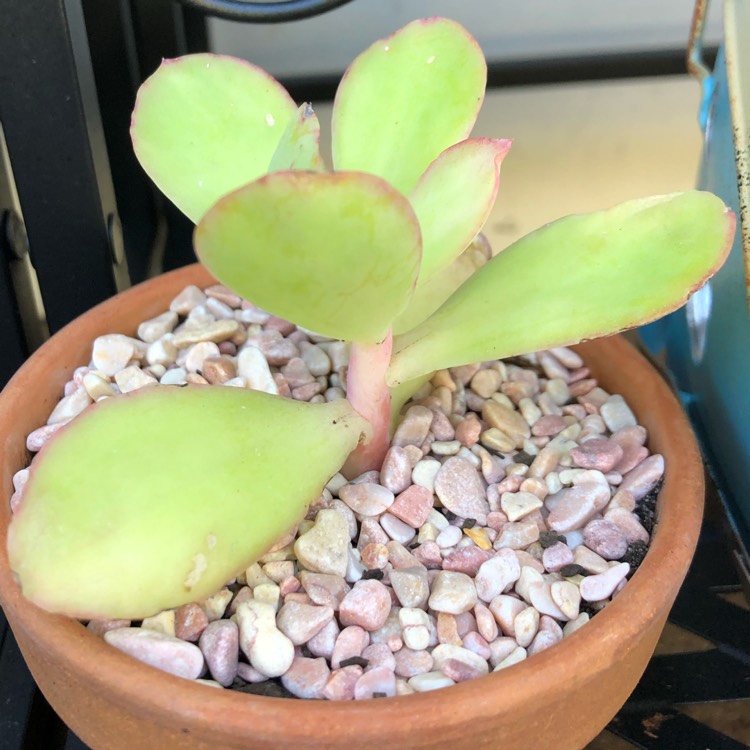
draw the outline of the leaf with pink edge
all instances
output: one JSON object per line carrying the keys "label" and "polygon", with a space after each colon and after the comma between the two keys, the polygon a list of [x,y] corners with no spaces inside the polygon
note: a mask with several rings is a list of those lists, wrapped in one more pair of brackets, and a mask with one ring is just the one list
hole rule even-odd
{"label": "leaf with pink edge", "polygon": [[407,199],[378,177],[355,172],[319,173],[289,171],[272,173],[228,195],[211,208],[195,230],[195,248],[200,259],[215,277],[259,306],[308,329],[335,338],[376,344],[384,338],[394,317],[405,307],[417,279],[421,251],[419,224]]}
{"label": "leaf with pink edge", "polygon": [[296,117],[290,120],[276,148],[267,171],[269,172],[293,169],[298,170],[320,171],[325,167],[319,150],[320,138],[320,128],[318,119],[309,103],[305,103],[299,107]]}
{"label": "leaf with pink edge", "polygon": [[469,135],[483,100],[486,81],[486,63],[476,40],[459,24],[443,18],[429,18],[412,22],[389,37],[373,44],[356,58],[340,83],[334,102],[332,151],[335,169],[367,171],[384,178],[404,194],[408,194],[424,171],[445,149]]}
{"label": "leaf with pink edge", "polygon": [[709,193],[692,191],[629,201],[606,211],[566,217],[526,236],[498,254],[459,289],[428,320],[394,340],[395,353],[388,374],[390,384],[400,383],[434,370],[470,362],[507,357],[603,336],[654,320],[681,306],[724,263],[734,234],[735,216],[720,199]]}
{"label": "leaf with pink edge", "polygon": [[421,225],[423,248],[418,287],[430,280],[459,256],[483,227],[494,205],[498,190],[501,163],[511,146],[511,141],[506,139],[475,138],[463,141],[447,149],[430,165],[408,197]]}
{"label": "leaf with pink edge", "polygon": [[264,174],[288,123],[296,116],[297,107],[284,88],[262,69],[238,58],[209,54],[197,54],[164,61],[158,69],[139,89],[131,125],[131,134],[135,152],[143,167],[159,188],[195,223],[218,198]]}
{"label": "leaf with pink edge", "polygon": [[313,405],[245,389],[194,386],[186,388],[155,386],[97,403],[57,433],[34,461],[21,505],[9,524],[8,543],[10,565],[18,577],[25,596],[46,609],[81,617],[137,619],[207,597],[259,557],[303,518],[309,506],[369,428],[345,400]]}

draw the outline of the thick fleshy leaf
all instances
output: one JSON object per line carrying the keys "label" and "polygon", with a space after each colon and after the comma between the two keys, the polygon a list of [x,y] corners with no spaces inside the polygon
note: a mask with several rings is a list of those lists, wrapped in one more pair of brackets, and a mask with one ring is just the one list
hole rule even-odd
{"label": "thick fleshy leaf", "polygon": [[274,153],[267,171],[269,172],[293,169],[298,170],[321,171],[324,167],[319,148],[320,140],[320,128],[318,119],[309,103],[305,103],[299,107],[296,117],[290,120]]}
{"label": "thick fleshy leaf", "polygon": [[432,163],[409,195],[409,199],[420,223],[423,243],[422,260],[417,288],[426,283],[458,257],[482,228],[492,209],[498,192],[500,167],[503,158],[510,149],[511,140],[478,138],[465,140],[446,150]]}
{"label": "thick fleshy leaf", "polygon": [[430,18],[412,22],[389,37],[375,43],[355,59],[339,85],[334,104],[332,153],[335,169],[366,171],[381,176],[406,195],[410,192],[425,169],[445,149],[469,136],[483,99],[486,80],[486,62],[476,41],[460,24],[441,18]]}
{"label": "thick fleshy leaf", "polygon": [[217,279],[266,310],[328,337],[374,344],[384,339],[393,318],[404,308],[412,292],[418,272],[421,243],[419,225],[408,200],[382,180],[372,175],[351,172],[317,173],[290,171],[270,174],[222,199],[207,213],[195,231],[195,248],[200,259]]}
{"label": "thick fleshy leaf", "polygon": [[195,223],[218,198],[264,174],[288,123],[296,116],[297,107],[284,88],[265,71],[245,61],[232,57],[209,54],[198,54],[164,61],[158,69],[139,89],[131,125],[131,133],[135,152],[145,170],[161,190]]}
{"label": "thick fleshy leaf", "polygon": [[395,353],[389,372],[389,383],[400,383],[436,369],[472,362],[516,355],[603,336],[653,320],[677,308],[719,268],[727,256],[736,224],[733,213],[713,194],[694,191],[630,201],[606,211],[567,217],[533,232],[501,252],[464,284],[438,311],[419,326],[394,340]]}
{"label": "thick fleshy leaf", "polygon": [[25,595],[41,607],[75,616],[135,619],[206,597],[251,563],[304,516],[308,507],[357,443],[367,425],[344,400],[316,406],[243,389],[210,387],[172,388],[157,386],[96,404],[58,433],[34,462],[21,507],[11,521],[8,538],[9,559]]}
{"label": "thick fleshy leaf", "polygon": [[[449,265],[439,271],[426,283],[418,284],[407,306],[393,323],[393,334],[398,335],[405,333],[424,321],[434,312],[491,257],[489,245],[483,236],[479,235],[464,251],[464,252]],[[483,252],[486,247],[487,253]]]}

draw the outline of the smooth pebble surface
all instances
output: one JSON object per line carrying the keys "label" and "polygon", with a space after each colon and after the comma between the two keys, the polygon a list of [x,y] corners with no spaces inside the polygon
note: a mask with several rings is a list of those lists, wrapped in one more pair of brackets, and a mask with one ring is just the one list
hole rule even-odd
{"label": "smooth pebble surface", "polygon": [[[331,478],[300,527],[210,598],[138,621],[93,621],[88,626],[113,646],[149,664],[182,677],[249,692],[314,699],[359,700],[433,690],[507,668],[553,645],[586,623],[618,593],[641,560],[652,531],[655,501],[664,471],[663,456],[648,454],[645,431],[621,396],[603,391],[575,352],[562,348],[521,357],[442,370],[416,392],[404,410],[382,469],[348,481],[339,474]],[[29,451],[39,451],[56,430],[96,401],[156,383],[177,386],[194,383],[253,388],[315,403],[345,397],[348,345],[295,328],[217,285],[204,290],[188,286],[163,313],[139,325],[137,339],[113,333],[95,340],[90,364],[76,369],[50,419],[28,437]],[[21,506],[28,468],[14,476],[13,513]]]}

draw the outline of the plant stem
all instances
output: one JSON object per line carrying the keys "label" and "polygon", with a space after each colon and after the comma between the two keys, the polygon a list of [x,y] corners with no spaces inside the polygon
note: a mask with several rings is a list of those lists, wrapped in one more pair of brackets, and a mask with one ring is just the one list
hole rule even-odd
{"label": "plant stem", "polygon": [[372,428],[372,437],[367,443],[359,445],[349,457],[342,471],[347,478],[353,478],[366,471],[379,470],[389,445],[390,408],[391,404],[390,390],[386,382],[386,372],[390,363],[392,348],[392,332],[389,328],[388,334],[382,342],[375,344],[352,343],[347,378],[347,398],[358,413],[368,421]]}

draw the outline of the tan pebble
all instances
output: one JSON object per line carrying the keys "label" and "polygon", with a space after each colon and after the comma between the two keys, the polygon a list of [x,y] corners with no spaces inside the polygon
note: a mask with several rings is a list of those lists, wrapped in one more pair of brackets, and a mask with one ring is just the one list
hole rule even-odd
{"label": "tan pebble", "polygon": [[197,373],[188,373],[185,378],[186,383],[192,385],[208,385],[208,381],[201,375]]}
{"label": "tan pebble", "polygon": [[390,564],[394,570],[417,567],[418,568],[424,568],[410,551],[402,544],[394,540],[390,540],[385,545],[388,552]]}
{"label": "tan pebble", "polygon": [[515,638],[519,646],[526,648],[533,640],[538,630],[540,614],[533,606],[525,607],[515,618],[514,623]]}
{"label": "tan pebble", "polygon": [[544,417],[545,416],[562,416],[563,413],[561,408],[546,390],[537,397],[537,404]]}
{"label": "tan pebble", "polygon": [[628,490],[618,489],[607,507],[607,512],[617,508],[629,511],[633,511],[637,505],[634,497]]}
{"label": "tan pebble", "polygon": [[364,546],[361,552],[361,560],[367,569],[382,569],[388,564],[388,549],[384,544],[376,543],[371,543]]}
{"label": "tan pebble", "polygon": [[226,587],[218,591],[201,602],[201,606],[207,617],[210,623],[223,617],[229,604],[233,597],[232,591]]}
{"label": "tan pebble", "polygon": [[565,614],[559,607],[551,595],[550,584],[545,581],[532,583],[529,587],[529,594],[530,604],[542,615],[546,615],[561,621],[567,619]]}
{"label": "tan pebble", "polygon": [[578,617],[581,597],[578,586],[568,581],[563,580],[551,583],[550,588],[550,593],[553,600],[568,620],[574,620]]}
{"label": "tan pebble", "polygon": [[391,585],[402,607],[425,607],[429,596],[429,585],[426,567],[414,567],[397,570],[392,570],[390,574]]}
{"label": "tan pebble", "polygon": [[149,365],[153,367],[158,365],[169,366],[176,362],[178,354],[178,350],[172,340],[172,336],[168,334],[151,344],[148,348],[146,354],[146,360]]}
{"label": "tan pebble", "polygon": [[509,398],[514,405],[518,406],[520,402],[530,398],[535,394],[537,390],[533,384],[525,381],[514,381],[512,382],[506,382],[501,385],[501,392]]}
{"label": "tan pebble", "polygon": [[537,525],[534,521],[522,520],[517,522],[511,522],[504,526],[494,544],[494,548],[498,550],[503,548],[522,549],[528,546],[538,540],[540,531]]}
{"label": "tan pebble", "polygon": [[448,370],[444,369],[435,372],[431,381],[434,387],[446,387],[452,394],[456,389],[456,384]]}
{"label": "tan pebble", "polygon": [[492,394],[498,390],[502,382],[502,378],[499,372],[493,369],[481,369],[472,378],[470,384],[471,389],[478,395],[484,398],[490,398]]}
{"label": "tan pebble", "polygon": [[268,604],[273,607],[274,611],[278,610],[280,603],[281,595],[279,586],[270,581],[267,583],[263,583],[256,585],[253,589],[253,596],[254,600]]}
{"label": "tan pebble", "polygon": [[146,345],[135,339],[119,334],[106,334],[95,339],[92,350],[92,361],[95,369],[109,376],[113,375],[126,367],[131,360],[140,359],[145,355]]}
{"label": "tan pebble", "polygon": [[501,594],[493,599],[488,605],[490,610],[504,635],[508,636],[515,637],[515,619],[518,614],[526,608],[526,603],[519,599],[509,595]]}
{"label": "tan pebble", "polygon": [[319,511],[313,528],[299,536],[294,546],[294,550],[301,565],[314,572],[327,573],[343,577],[346,573],[350,543],[349,531],[346,519],[338,511],[326,509]]}
{"label": "tan pebble", "polygon": [[290,560],[282,560],[278,561],[272,561],[265,563],[262,567],[264,574],[270,578],[274,583],[278,584],[282,581],[294,575],[294,562]]}
{"label": "tan pebble", "polygon": [[578,545],[574,551],[574,563],[584,568],[587,572],[595,574],[606,572],[609,568],[607,561],[595,552],[583,545]]}
{"label": "tan pebble", "polygon": [[541,508],[543,504],[541,499],[534,493],[520,491],[515,493],[506,492],[501,495],[501,508],[511,522],[513,522],[523,518],[533,511]]}
{"label": "tan pebble", "polygon": [[528,476],[539,478],[543,478],[557,467],[560,456],[560,452],[556,446],[549,444],[543,448],[535,458],[529,468]]}
{"label": "tan pebble", "polygon": [[521,566],[521,571],[518,579],[515,584],[514,590],[516,594],[523,598],[527,603],[531,604],[530,588],[532,584],[539,583],[544,581],[544,577],[538,570],[531,566]]}
{"label": "tan pebble", "polygon": [[132,365],[116,373],[114,377],[118,387],[122,393],[127,393],[150,385],[154,385],[158,382],[155,378],[144,373],[142,369],[136,365]]}
{"label": "tan pebble", "polygon": [[212,356],[205,358],[202,364],[201,371],[203,375],[210,384],[223,384],[236,377],[236,365],[230,357],[224,356]]}
{"label": "tan pebble", "polygon": [[477,593],[472,579],[464,573],[451,571],[439,571],[433,583],[431,593],[428,602],[430,608],[436,612],[445,612],[456,615],[463,612],[467,612],[477,604]]}
{"label": "tan pebble", "polygon": [[90,398],[95,401],[102,397],[110,397],[116,395],[117,391],[114,389],[106,375],[97,371],[92,371],[83,376],[82,382],[83,387]]}
{"label": "tan pebble", "polygon": [[489,643],[490,654],[489,663],[494,668],[501,663],[517,649],[519,648],[514,638],[502,636],[495,639]]}
{"label": "tan pebble", "polygon": [[590,616],[587,612],[582,612],[574,619],[564,625],[563,630],[564,637],[567,637],[584,625],[590,620]]}
{"label": "tan pebble", "polygon": [[480,364],[476,363],[459,366],[450,368],[449,372],[454,382],[460,383],[465,386],[468,385],[474,376],[480,369]]}
{"label": "tan pebble", "polygon": [[516,440],[509,436],[499,429],[493,427],[481,433],[479,438],[482,445],[489,449],[502,453],[509,453],[515,449],[516,445]]}
{"label": "tan pebble", "polygon": [[479,599],[489,602],[505,591],[518,580],[521,570],[515,553],[509,549],[500,551],[481,565],[475,577],[475,585]]}
{"label": "tan pebble", "polygon": [[230,339],[237,334],[240,329],[240,325],[238,321],[234,320],[220,320],[212,322],[206,323],[199,327],[180,330],[174,334],[173,343],[179,350],[201,342],[211,342],[218,343],[225,340]]}
{"label": "tan pebble", "polygon": [[145,321],[139,325],[137,332],[139,338],[148,343],[153,343],[166,334],[171,333],[177,324],[178,320],[178,316],[176,312],[170,310],[149,320]]}
{"label": "tan pebble", "polygon": [[442,466],[440,462],[431,458],[427,458],[417,462],[414,467],[411,474],[412,482],[416,485],[422,486],[431,493],[434,491],[434,487],[435,479]]}
{"label": "tan pebble", "polygon": [[512,437],[521,436],[519,437],[526,438],[531,436],[530,428],[521,415],[517,411],[502,404],[495,400],[491,399],[484,404],[482,411],[482,415],[491,427],[496,427]]}

